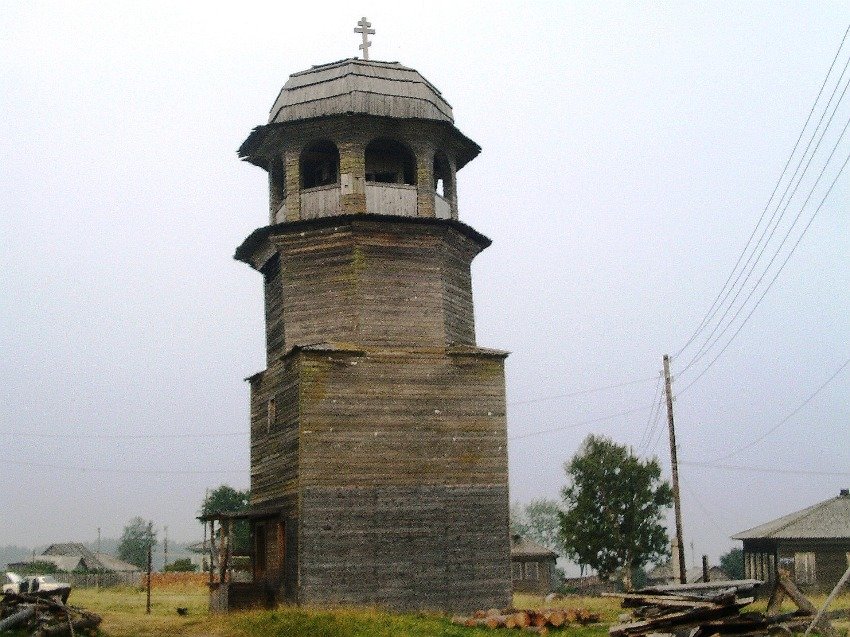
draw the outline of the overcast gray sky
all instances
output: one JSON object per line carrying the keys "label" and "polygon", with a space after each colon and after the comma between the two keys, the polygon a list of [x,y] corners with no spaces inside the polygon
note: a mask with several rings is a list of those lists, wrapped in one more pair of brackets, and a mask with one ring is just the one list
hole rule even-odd
{"label": "overcast gray sky", "polygon": [[[562,466],[588,433],[603,433],[669,465],[663,412],[654,420],[662,353],[677,354],[710,309],[765,207],[850,21],[850,6],[843,2],[655,3],[367,2],[345,3],[3,2],[0,6],[0,236],[0,544],[34,544],[114,536],[136,514],[168,526],[173,540],[200,539],[195,515],[208,486],[248,487],[248,386],[242,379],[264,367],[261,278],[231,255],[244,237],[267,220],[266,173],[237,159],[235,149],[267,112],[289,73],[358,54],[355,22],[365,13],[376,28],[371,58],[413,66],[440,89],[454,108],[457,126],[484,149],[459,175],[460,218],[495,241],[473,268],[478,343],[512,351],[507,366],[512,500],[557,496],[565,480]],[[844,173],[774,284],[735,339],[704,375],[684,391],[724,345],[753,306],[763,285],[710,353],[678,376],[699,350],[699,338],[673,361],[686,542],[714,558],[735,544],[729,535],[836,494],[850,483],[850,365],[800,408],[850,357],[848,176]],[[850,115],[850,96],[846,96],[783,222],[759,263],[766,265]],[[764,283],[771,280],[850,150],[845,137]],[[561,398],[552,397],[633,381],[624,387]],[[850,55],[850,41],[836,63],[840,68]],[[776,428],[775,434],[725,458]]]}

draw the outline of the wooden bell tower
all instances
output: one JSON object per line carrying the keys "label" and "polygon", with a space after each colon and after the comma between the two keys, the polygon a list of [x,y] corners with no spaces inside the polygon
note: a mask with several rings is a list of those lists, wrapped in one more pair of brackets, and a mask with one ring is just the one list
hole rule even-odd
{"label": "wooden bell tower", "polygon": [[270,194],[269,225],[253,231],[234,255],[264,275],[267,368],[251,377],[251,512],[255,576],[277,599],[312,604],[370,604],[402,609],[462,610],[508,606],[511,592],[504,370],[505,352],[477,347],[475,340],[470,262],[491,241],[458,220],[456,173],[481,150],[455,127],[451,108],[437,89],[414,70],[393,62],[347,59],[291,75],[274,104],[267,124],[255,128],[239,150],[241,158],[268,171]]}

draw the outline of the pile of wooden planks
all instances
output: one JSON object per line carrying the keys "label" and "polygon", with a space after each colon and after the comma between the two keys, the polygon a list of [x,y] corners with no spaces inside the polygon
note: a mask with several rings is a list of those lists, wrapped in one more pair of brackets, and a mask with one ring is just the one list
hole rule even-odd
{"label": "pile of wooden planks", "polygon": [[646,589],[633,593],[606,593],[603,595],[622,599],[622,607],[630,610],[630,614],[620,619],[624,622],[609,628],[610,637],[643,637],[649,635],[663,635],[681,637],[713,637],[717,636],[760,637],[770,634],[789,634],[804,630],[814,615],[812,606],[787,579],[781,578],[776,587],[787,595],[790,590],[799,609],[792,613],[778,614],[778,605],[770,604],[767,613],[751,612],[741,613],[742,609],[754,602],[753,589],[762,582],[754,580],[731,581],[710,585],[668,586]]}
{"label": "pile of wooden planks", "polygon": [[469,627],[476,627],[518,629],[528,632],[544,635],[548,634],[550,628],[564,628],[572,624],[579,624],[583,625],[599,622],[599,615],[583,609],[506,609],[502,610],[494,608],[493,609],[476,611],[472,616],[457,616],[452,618],[452,623]]}
{"label": "pile of wooden planks", "polygon": [[14,630],[17,634],[24,633],[39,637],[55,637],[69,635],[96,634],[101,620],[100,616],[85,610],[64,604],[62,602],[26,594],[6,593],[0,601],[0,633]]}

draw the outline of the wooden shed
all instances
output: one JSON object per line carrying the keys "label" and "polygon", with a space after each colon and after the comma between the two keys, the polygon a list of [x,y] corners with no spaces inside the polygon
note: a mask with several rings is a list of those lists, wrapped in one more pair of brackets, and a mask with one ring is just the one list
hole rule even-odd
{"label": "wooden shed", "polygon": [[809,507],[734,535],[733,539],[742,540],[745,566],[745,577],[769,581],[775,581],[777,567],[789,572],[797,585],[803,590],[830,591],[850,565],[850,491],[842,489],[839,495]]}
{"label": "wooden shed", "polygon": [[513,535],[511,539],[511,565],[513,588],[514,592],[519,592],[545,595],[553,590],[556,561],[558,554],[537,543],[519,535]]}

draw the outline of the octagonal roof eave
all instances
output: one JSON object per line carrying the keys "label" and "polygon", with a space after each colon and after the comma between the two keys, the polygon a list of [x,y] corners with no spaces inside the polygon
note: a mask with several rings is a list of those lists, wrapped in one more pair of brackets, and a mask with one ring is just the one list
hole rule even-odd
{"label": "octagonal roof eave", "polygon": [[[294,120],[296,121],[265,124],[256,126],[241,145],[237,151],[239,158],[250,163],[267,170],[270,155],[277,150],[278,144],[276,140],[277,136],[286,134],[287,130],[308,120]],[[406,121],[421,121],[447,129],[456,151],[455,158],[458,171],[480,154],[481,148],[478,144],[461,132],[452,122],[436,120],[419,120],[411,118]],[[357,117],[365,114],[349,112],[335,115],[326,115],[317,117],[312,121],[329,120],[339,117]]]}
{"label": "octagonal roof eave", "polygon": [[307,230],[341,226],[361,222],[391,222],[425,226],[438,226],[450,228],[476,245],[479,252],[490,246],[492,241],[487,237],[461,221],[450,219],[439,219],[435,217],[416,217],[379,214],[344,214],[283,222],[258,228],[251,233],[235,251],[233,258],[259,270],[263,267],[261,263],[255,263],[253,257],[267,245],[270,235],[303,232]]}

